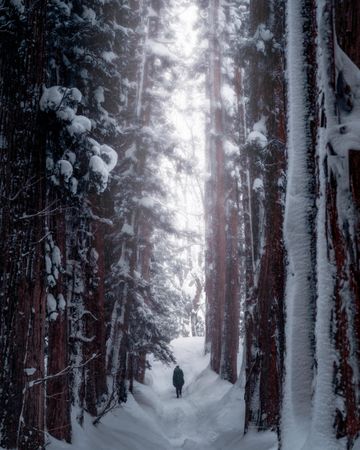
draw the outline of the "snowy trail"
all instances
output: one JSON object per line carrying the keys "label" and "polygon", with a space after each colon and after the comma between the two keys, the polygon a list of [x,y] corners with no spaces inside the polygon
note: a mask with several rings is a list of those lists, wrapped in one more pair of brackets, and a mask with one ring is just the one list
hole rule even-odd
{"label": "snowy trail", "polygon": [[180,340],[174,342],[174,349],[177,360],[185,375],[185,384],[183,390],[183,396],[179,400],[175,396],[175,390],[172,385],[172,372],[173,368],[165,368],[158,364],[154,364],[153,378],[155,381],[153,386],[154,391],[158,393],[163,405],[163,410],[160,419],[164,433],[174,448],[183,448],[184,444],[197,442],[197,430],[201,416],[201,410],[198,402],[191,391],[193,385],[207,366],[207,358],[202,358],[202,341],[191,339],[190,341]]}
{"label": "snowy trail", "polygon": [[[167,450],[215,450],[230,448],[228,444],[242,436],[243,410],[243,394],[242,390],[221,379],[208,368],[209,362],[209,355],[205,356],[203,351],[204,345],[203,338],[179,338],[173,342],[174,353],[178,363],[184,372],[185,382],[182,398],[177,399],[172,384],[173,367],[167,367],[158,362],[153,362],[153,368],[148,374],[147,381],[157,399],[152,401],[152,405],[157,402],[157,410],[150,412],[157,414],[157,422],[164,437],[168,442]],[[148,386],[137,385],[135,399],[141,404],[148,393]]]}
{"label": "snowy trail", "polygon": [[165,436],[174,449],[193,449],[199,450],[212,448],[211,444],[218,435],[215,431],[210,431],[208,425],[210,417],[208,413],[213,410],[212,406],[219,402],[232,387],[229,383],[219,380],[217,376],[208,369],[208,356],[203,356],[203,338],[182,338],[173,342],[175,356],[185,375],[185,384],[182,398],[176,399],[175,390],[172,385],[172,377],[173,367],[166,367],[157,362],[153,362],[153,369],[149,374],[150,383],[153,389],[162,405],[160,409],[158,418],[160,426]]}
{"label": "snowy trail", "polygon": [[148,371],[145,384],[134,383],[134,396],[129,395],[128,402],[105,416],[100,424],[95,428],[91,423],[91,418],[86,415],[83,427],[75,425],[73,432],[73,445],[51,439],[50,450],[215,450],[277,450],[276,437],[273,433],[250,433],[243,437],[244,410],[243,390],[238,386],[231,385],[209,369],[209,357],[203,355],[203,338],[179,338],[172,342],[174,353],[178,363],[184,372],[185,380],[182,398],[177,399],[172,383],[172,375],[174,367],[168,367],[156,361],[152,361],[152,370]]}

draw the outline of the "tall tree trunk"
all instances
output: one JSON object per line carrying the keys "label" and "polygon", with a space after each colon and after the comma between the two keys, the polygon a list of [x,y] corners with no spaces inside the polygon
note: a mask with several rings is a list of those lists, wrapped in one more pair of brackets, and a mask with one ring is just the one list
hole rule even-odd
{"label": "tall tree trunk", "polygon": [[[289,2],[289,67],[301,66],[306,61],[306,69],[300,74],[290,69],[289,84],[290,123],[289,168],[287,214],[285,229],[290,265],[287,280],[287,350],[282,442],[284,449],[293,448],[293,435],[300,431],[305,438],[297,448],[337,448],[340,437],[345,439],[350,449],[359,431],[359,424],[357,386],[359,358],[359,287],[358,241],[359,225],[358,194],[355,187],[359,184],[354,168],[358,167],[360,136],[356,131],[349,142],[347,135],[351,126],[355,98],[351,96],[359,71],[336,42],[340,42],[354,59],[358,59],[358,48],[350,38],[353,34],[352,26],[358,22],[359,8],[355,2],[342,1],[335,4],[330,0],[318,6],[317,12],[315,2]],[[308,250],[305,255],[295,243],[301,237]],[[307,93],[306,101],[297,103],[300,98],[304,98],[304,85]],[[334,34],[334,20],[337,27],[338,38]],[[304,38],[299,46],[299,32]],[[300,144],[308,139],[307,147]],[[320,49],[315,51],[315,40]],[[311,349],[305,354],[304,348]],[[298,120],[302,116],[302,125]]]}
{"label": "tall tree trunk", "polygon": [[208,345],[211,349],[210,364],[213,370],[220,374],[222,347],[226,276],[226,242],[225,227],[226,223],[225,208],[225,157],[223,145],[224,132],[221,93],[222,80],[221,71],[221,47],[218,29],[219,24],[220,4],[218,0],[210,0],[209,7],[209,21],[210,27],[209,50],[210,54],[209,69],[210,127],[211,132],[207,144],[207,158],[211,180],[207,187],[206,198],[206,206],[207,232],[206,243],[208,247],[206,251],[207,257],[206,289],[207,301],[207,321]]}
{"label": "tall tree trunk", "polygon": [[240,307],[239,288],[239,260],[238,256],[239,250],[239,219],[238,196],[236,182],[232,177],[229,177],[230,189],[228,190],[227,205],[226,252],[225,271],[226,269],[225,290],[224,321],[222,331],[222,344],[221,367],[220,373],[222,377],[232,383],[236,382],[238,376],[237,371],[237,358],[239,347],[239,311]]}
{"label": "tall tree trunk", "polygon": [[0,48],[0,102],[2,106],[0,114],[0,184],[1,205],[0,234],[0,290],[1,294],[0,321],[0,399],[1,409],[0,413],[1,445],[7,448],[37,449],[44,444],[44,384],[30,386],[29,382],[44,376],[44,333],[45,315],[44,268],[43,259],[44,219],[45,141],[39,104],[44,78],[44,33],[46,1],[35,2],[29,1],[21,14],[15,5],[7,10],[8,28],[2,29]]}
{"label": "tall tree trunk", "polygon": [[250,35],[254,36],[257,51],[253,50],[249,64],[248,82],[250,90],[247,123],[252,129],[248,137],[248,142],[246,147],[248,168],[247,177],[242,179],[247,183],[247,194],[244,198],[244,209],[249,210],[250,220],[245,225],[247,245],[252,245],[252,256],[248,256],[247,271],[254,271],[246,278],[252,283],[247,290],[245,323],[246,337],[246,378],[245,393],[246,405],[245,430],[254,425],[262,429],[270,429],[277,430],[279,426],[282,390],[284,342],[284,306],[285,256],[282,229],[284,213],[284,189],[283,191],[286,151],[286,132],[285,65],[284,50],[281,46],[285,35],[285,1],[274,0],[269,2],[255,1],[250,4]]}
{"label": "tall tree trunk", "polygon": [[[49,314],[47,333],[48,338],[47,351],[47,376],[55,376],[49,379],[46,384],[46,424],[47,430],[51,435],[60,440],[71,441],[71,421],[70,412],[71,406],[69,382],[69,374],[67,370],[60,376],[56,376],[68,367],[69,363],[68,347],[69,343],[68,328],[68,311],[65,292],[66,280],[65,270],[66,240],[65,213],[63,208],[59,207],[57,214],[48,219],[47,229],[52,231],[52,235],[47,240],[48,251],[46,256],[51,259],[57,254],[61,257],[61,261],[51,261],[57,265],[53,268],[57,271],[56,284],[53,289],[49,289],[54,297],[57,301],[58,307],[56,311]],[[49,198],[58,198],[54,192]],[[53,276],[55,275],[52,269]]]}
{"label": "tall tree trunk", "polygon": [[[325,239],[328,249],[327,258],[335,273],[334,281],[327,284],[332,288],[328,294],[333,300],[331,315],[331,343],[335,348],[338,358],[333,362],[334,376],[333,396],[337,398],[337,406],[328,420],[333,420],[337,438],[346,438],[348,445],[352,445],[360,430],[359,401],[357,392],[359,388],[358,381],[360,348],[359,335],[359,307],[360,303],[359,290],[359,215],[358,202],[359,194],[356,188],[359,183],[359,174],[355,171],[359,166],[360,135],[356,134],[356,144],[352,140],[350,149],[347,141],[347,123],[352,120],[353,100],[350,93],[354,90],[353,79],[347,79],[354,69],[349,57],[353,58],[353,62],[360,64],[359,41],[354,28],[360,19],[360,8],[356,2],[342,1],[335,5],[329,1],[325,7],[329,18],[325,23],[327,34],[323,36],[324,60],[327,71],[324,73],[326,122],[330,138],[325,149],[319,148],[324,162],[324,179],[326,222]],[[345,150],[345,159],[336,139],[336,131],[339,127],[343,135],[344,144],[348,146]],[[318,360],[324,368],[322,341],[319,339]],[[319,404],[329,393],[316,393],[315,398]],[[314,415],[318,412],[315,408]]]}
{"label": "tall tree trunk", "polygon": [[[316,285],[316,200],[318,191],[317,180],[316,150],[317,142],[317,97],[316,72],[317,68],[315,38],[317,30],[315,1],[305,1],[300,2],[289,0],[288,5],[288,64],[290,76],[288,81],[289,133],[289,140],[285,223],[284,228],[286,247],[289,262],[287,271],[286,292],[287,328],[286,340],[286,361],[284,395],[283,434],[284,446],[288,445],[298,428],[306,434],[306,429],[310,424],[312,396],[312,385],[314,373],[314,341]],[[305,69],[301,70],[294,70],[299,65]]]}
{"label": "tall tree trunk", "polygon": [[[92,236],[89,247],[88,258],[89,263],[88,268],[87,278],[89,285],[89,289],[85,304],[86,310],[83,317],[85,333],[90,342],[84,343],[84,360],[88,361],[93,358],[86,366],[85,373],[85,392],[86,410],[93,415],[97,415],[98,406],[106,394],[107,390],[105,363],[106,358],[105,325],[105,315],[104,308],[105,302],[104,243],[104,236],[109,227],[99,221],[91,223],[90,228]],[[93,196],[92,199],[91,207],[94,214],[101,217],[101,212],[98,213],[96,206],[97,197]]]}

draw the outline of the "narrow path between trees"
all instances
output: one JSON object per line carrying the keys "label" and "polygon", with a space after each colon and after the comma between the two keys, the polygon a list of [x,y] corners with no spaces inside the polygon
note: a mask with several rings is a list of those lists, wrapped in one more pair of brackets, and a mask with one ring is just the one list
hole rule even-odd
{"label": "narrow path between trees", "polygon": [[[216,444],[219,438],[223,440],[225,434],[227,440],[234,440],[240,433],[242,408],[241,393],[240,389],[234,389],[231,384],[220,379],[215,373],[208,369],[208,356],[203,356],[203,338],[180,338],[173,342],[175,356],[178,363],[184,372],[185,382],[182,398],[177,399],[172,384],[172,377],[173,367],[167,367],[158,362],[153,362],[153,370],[148,373],[148,381],[152,388],[153,392],[156,396],[158,423],[164,435],[169,441],[173,449],[200,450],[221,448]],[[134,397],[141,403],[144,390],[142,386],[138,386]],[[148,391],[148,385],[144,389]]]}
{"label": "narrow path between trees", "polygon": [[107,415],[97,427],[93,427],[88,416],[82,429],[79,425],[75,429],[74,442],[72,446],[54,440],[50,446],[51,450],[69,449],[86,450],[277,450],[275,434],[269,433],[250,433],[243,439],[244,407],[243,388],[220,379],[215,373],[208,368],[209,357],[203,355],[203,338],[179,338],[172,342],[174,353],[178,363],[184,372],[185,382],[182,398],[177,399],[172,383],[172,375],[174,367],[168,367],[157,361],[151,361],[152,369],[147,372],[145,385],[135,383],[134,396],[129,395],[127,403]]}

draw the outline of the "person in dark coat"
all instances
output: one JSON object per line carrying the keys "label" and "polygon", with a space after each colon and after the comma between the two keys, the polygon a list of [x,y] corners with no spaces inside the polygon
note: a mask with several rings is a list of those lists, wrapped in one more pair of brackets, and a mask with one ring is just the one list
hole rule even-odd
{"label": "person in dark coat", "polygon": [[180,368],[179,366],[176,366],[173,373],[173,384],[176,389],[176,393],[177,397],[178,398],[182,396],[182,387],[184,384],[184,376],[183,372]]}

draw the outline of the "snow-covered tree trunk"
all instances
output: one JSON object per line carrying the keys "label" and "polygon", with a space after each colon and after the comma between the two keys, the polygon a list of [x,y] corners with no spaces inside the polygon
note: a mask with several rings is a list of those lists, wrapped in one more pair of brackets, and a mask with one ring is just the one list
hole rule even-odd
{"label": "snow-covered tree trunk", "polygon": [[284,303],[285,257],[282,230],[283,216],[284,176],[286,153],[286,125],[284,39],[284,32],[285,2],[275,0],[270,2],[254,1],[250,4],[249,48],[243,50],[250,52],[248,69],[246,73],[249,92],[249,104],[247,108],[247,124],[249,128],[246,145],[243,150],[247,155],[241,159],[247,164],[247,172],[241,178],[246,187],[243,198],[245,211],[249,210],[250,218],[245,223],[246,243],[251,246],[251,253],[247,249],[248,255],[247,273],[252,270],[252,274],[247,274],[247,281],[254,283],[247,288],[245,319],[246,367],[246,381],[245,388],[246,410],[245,429],[255,425],[260,429],[277,429],[279,425],[282,390],[284,339]]}
{"label": "snow-covered tree trunk", "polygon": [[[345,435],[350,437],[349,442],[360,432],[359,400],[358,391],[360,387],[358,368],[360,360],[360,244],[360,145],[359,140],[348,149],[348,166],[344,168],[349,170],[349,177],[348,194],[350,198],[351,209],[353,217],[349,219],[349,230],[345,221],[343,228],[343,233],[342,243],[345,247],[341,258],[337,258],[342,267],[343,277],[348,283],[348,295],[350,295],[351,301],[347,314],[342,306],[343,301],[338,302],[339,308],[337,318],[341,318],[343,323],[338,324],[337,344],[342,353],[340,372],[340,384],[338,388],[345,395],[345,410],[337,412],[337,433],[339,437]],[[357,31],[360,23],[360,6],[358,2],[347,0],[334,3],[336,39],[340,47],[356,65],[360,69],[360,39]],[[342,109],[350,99],[349,95],[354,89],[351,85],[340,86],[340,79],[344,74],[341,67],[337,67],[337,87],[338,113],[341,122],[341,115],[345,113]],[[341,200],[334,191],[331,199],[334,206],[341,207]],[[334,233],[340,226],[333,223]],[[345,330],[347,324],[350,331]],[[335,217],[330,215],[334,222]],[[348,104],[348,108],[354,105]]]}
{"label": "snow-covered tree trunk", "polygon": [[[289,263],[287,279],[287,327],[285,392],[282,427],[283,449],[293,448],[293,435],[300,432],[303,437],[296,448],[342,448],[338,438],[344,438],[349,449],[359,431],[358,405],[358,323],[359,288],[358,238],[359,222],[358,197],[358,176],[354,170],[358,165],[359,134],[352,126],[356,117],[356,98],[351,93],[357,89],[359,70],[348,57],[347,52],[358,62],[358,50],[351,37],[359,17],[359,8],[355,2],[298,2],[288,1],[289,121],[289,160],[285,231]],[[304,66],[301,72],[290,68]]]}
{"label": "snow-covered tree trunk", "polygon": [[0,101],[1,105],[0,120],[0,218],[0,253],[0,406],[0,445],[6,448],[37,449],[44,445],[44,384],[31,385],[31,381],[44,377],[44,336],[45,314],[44,265],[43,250],[45,235],[44,223],[45,191],[45,139],[39,102],[45,75],[44,50],[45,1],[20,3],[4,9],[5,23],[1,30],[0,53]]}
{"label": "snow-covered tree trunk", "polygon": [[[359,248],[358,239],[359,233],[358,184],[359,174],[355,172],[359,164],[360,135],[352,126],[357,117],[356,109],[357,101],[355,93],[358,85],[359,69],[354,63],[359,64],[358,38],[353,40],[354,28],[359,20],[360,7],[354,2],[342,2],[338,5],[325,1],[322,12],[325,18],[320,21],[323,32],[322,40],[323,86],[325,97],[324,105],[327,133],[319,148],[320,161],[324,161],[320,179],[325,196],[321,198],[325,215],[325,228],[322,236],[319,232],[319,257],[325,258],[323,247],[327,246],[326,260],[332,269],[333,279],[329,278],[319,263],[319,295],[318,318],[329,317],[331,321],[331,338],[325,339],[326,335],[320,333],[324,329],[319,319],[317,342],[317,358],[319,366],[318,377],[327,382],[327,389],[317,389],[315,395],[314,422],[322,426],[334,425],[337,438],[346,437],[349,447],[360,431],[358,407],[359,371]],[[323,414],[320,409],[320,402],[329,397],[329,391],[336,400],[336,407],[332,407],[330,417]],[[336,356],[332,360],[323,354],[329,348],[335,347]],[[333,378],[325,379],[324,371],[334,368]],[[332,301],[323,297],[325,284],[327,288],[326,294]],[[332,306],[326,308],[326,301]],[[330,382],[334,384],[330,390]],[[354,61],[349,58],[350,54]]]}
{"label": "snow-covered tree trunk", "polygon": [[286,201],[284,231],[288,262],[286,289],[286,347],[283,422],[283,439],[285,447],[299,427],[305,434],[311,417],[312,387],[314,372],[315,319],[316,285],[317,280],[316,269],[316,200],[318,192],[316,156],[317,134],[317,99],[316,70],[317,66],[315,40],[317,26],[315,3],[306,1],[298,2],[290,0],[288,4],[287,13],[288,40],[287,61],[289,77],[288,82],[288,133],[289,139]]}

